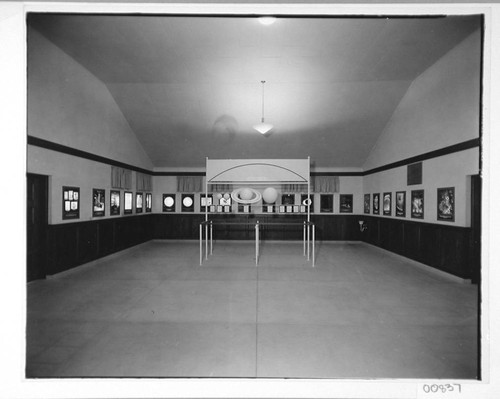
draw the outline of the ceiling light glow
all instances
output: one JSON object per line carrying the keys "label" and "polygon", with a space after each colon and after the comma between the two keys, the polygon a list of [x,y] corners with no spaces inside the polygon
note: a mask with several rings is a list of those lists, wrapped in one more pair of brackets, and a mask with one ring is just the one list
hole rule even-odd
{"label": "ceiling light glow", "polygon": [[263,16],[258,18],[259,22],[263,25],[267,25],[265,26],[272,25],[276,20],[276,18],[271,16]]}

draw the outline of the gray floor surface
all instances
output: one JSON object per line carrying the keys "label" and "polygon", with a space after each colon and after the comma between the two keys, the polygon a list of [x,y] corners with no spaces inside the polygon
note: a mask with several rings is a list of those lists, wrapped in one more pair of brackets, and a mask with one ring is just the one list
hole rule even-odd
{"label": "gray floor surface", "polygon": [[301,243],[263,242],[259,267],[255,266],[253,242],[215,242],[213,255],[200,267],[197,242],[153,241],[117,255],[55,276],[28,284],[26,377],[30,378],[57,377],[194,377],[297,378],[426,378],[477,379],[477,286],[454,280],[417,266],[412,262],[362,243],[319,243],[315,268],[303,256]]}

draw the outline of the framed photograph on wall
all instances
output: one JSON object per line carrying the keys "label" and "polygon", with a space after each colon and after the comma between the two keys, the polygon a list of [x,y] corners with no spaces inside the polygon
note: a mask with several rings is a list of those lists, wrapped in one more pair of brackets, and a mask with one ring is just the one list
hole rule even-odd
{"label": "framed photograph on wall", "polygon": [[390,216],[392,213],[392,193],[388,192],[384,193],[383,194],[383,214],[386,215]]}
{"label": "framed photograph on wall", "polygon": [[152,212],[152,193],[146,193],[145,198],[146,208],[146,212],[148,213]]}
{"label": "framed photograph on wall", "polygon": [[120,215],[120,191],[112,190],[110,192],[110,215]]}
{"label": "framed photograph on wall", "polygon": [[340,194],[339,199],[340,197],[339,212],[342,213],[353,213],[353,195],[351,194]]}
{"label": "framed photograph on wall", "polygon": [[412,190],[411,193],[411,217],[414,218],[419,219],[423,219],[424,217],[424,190]]}
{"label": "framed photograph on wall", "polygon": [[136,193],[136,213],[142,213],[143,211],[143,193]]}
{"label": "framed photograph on wall", "polygon": [[369,214],[370,212],[370,194],[364,194],[364,212],[365,214]]}
{"label": "framed photograph on wall", "polygon": [[320,212],[325,213],[332,213],[333,211],[333,194],[321,194],[320,197]]}
{"label": "framed photograph on wall", "polygon": [[399,217],[405,217],[406,215],[406,192],[404,191],[400,191],[395,193],[395,215]]}
{"label": "framed photograph on wall", "polygon": [[182,212],[194,212],[194,194],[182,194],[181,204],[181,208]]}
{"label": "framed photograph on wall", "polygon": [[305,206],[305,211],[303,212],[307,212],[307,208],[309,205],[309,212],[312,213],[314,212],[314,194],[310,194],[309,199],[307,195],[308,194],[301,194],[301,205]]}
{"label": "framed photograph on wall", "polygon": [[206,197],[205,194],[201,194],[200,197],[200,210],[204,212],[205,210],[205,208],[212,206],[213,202],[213,196],[210,194],[209,193]]}
{"label": "framed photograph on wall", "polygon": [[380,194],[378,193],[374,194],[373,195],[373,214],[377,214],[377,216],[380,212],[379,206],[380,204]]}
{"label": "framed photograph on wall", "polygon": [[132,214],[133,210],[133,193],[131,192],[125,191],[124,194],[124,214]]}
{"label": "framed photograph on wall", "polygon": [[104,216],[105,212],[105,190],[103,189],[93,189],[92,202],[92,216],[95,217],[100,217]]}
{"label": "framed photograph on wall", "polygon": [[66,220],[67,219],[78,219],[80,215],[80,197],[79,195],[80,191],[80,187],[75,187],[63,186],[62,189],[63,200],[62,203],[62,219]]}
{"label": "framed photograph on wall", "polygon": [[448,187],[446,188],[437,188],[437,220],[442,221],[455,222],[455,206],[454,199],[455,187]]}
{"label": "framed photograph on wall", "polygon": [[295,195],[293,194],[282,194],[282,200],[281,204],[286,206],[289,205],[294,205],[295,201]]}
{"label": "framed photograph on wall", "polygon": [[175,198],[176,198],[175,194],[163,194],[162,201],[162,211],[165,212],[175,212]]}

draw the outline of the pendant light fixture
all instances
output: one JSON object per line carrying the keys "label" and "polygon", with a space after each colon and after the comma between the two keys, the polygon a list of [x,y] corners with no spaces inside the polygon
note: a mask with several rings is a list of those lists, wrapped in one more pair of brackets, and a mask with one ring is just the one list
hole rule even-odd
{"label": "pendant light fixture", "polygon": [[264,87],[265,81],[261,81],[262,85],[262,116],[261,123],[254,125],[253,128],[263,135],[267,133],[272,129],[273,129],[273,125],[264,122]]}

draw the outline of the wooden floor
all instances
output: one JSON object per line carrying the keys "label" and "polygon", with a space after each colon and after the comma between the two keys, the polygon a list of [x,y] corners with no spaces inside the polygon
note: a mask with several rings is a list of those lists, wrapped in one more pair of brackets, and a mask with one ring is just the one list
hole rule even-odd
{"label": "wooden floor", "polygon": [[26,377],[192,377],[299,378],[329,379],[342,378],[384,379],[408,378],[476,379],[478,374],[477,313],[477,286],[452,279],[421,267],[412,262],[362,243],[318,243],[315,268],[302,255],[302,243],[263,242],[260,263],[256,268],[253,242],[215,242],[213,255],[200,267],[198,242],[153,241],[119,254],[28,285]]}

